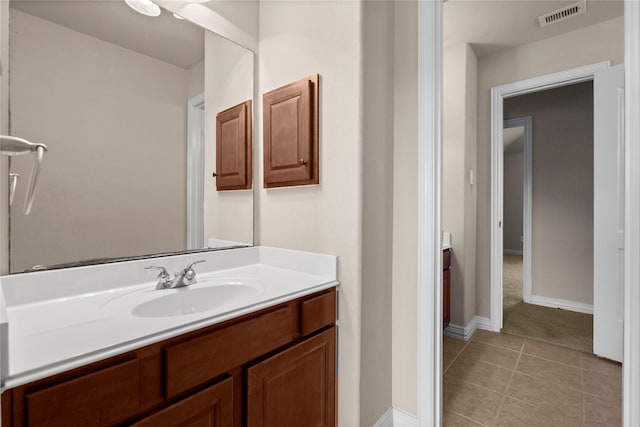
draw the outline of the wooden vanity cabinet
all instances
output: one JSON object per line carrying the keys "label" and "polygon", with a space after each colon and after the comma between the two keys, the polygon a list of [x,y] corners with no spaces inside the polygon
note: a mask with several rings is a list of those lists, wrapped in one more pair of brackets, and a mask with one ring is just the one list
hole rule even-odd
{"label": "wooden vanity cabinet", "polygon": [[447,327],[450,322],[450,301],[451,289],[450,278],[451,254],[451,250],[446,248],[443,252],[443,319],[443,327]]}
{"label": "wooden vanity cabinet", "polygon": [[335,328],[331,328],[248,369],[248,427],[320,427],[333,425],[335,414],[334,390],[335,386]]}
{"label": "wooden vanity cabinet", "polygon": [[227,379],[181,400],[174,404],[142,419],[131,426],[136,427],[175,426],[183,425],[209,427],[233,427],[233,382],[232,378]]}
{"label": "wooden vanity cabinet", "polygon": [[145,427],[157,426],[250,427],[336,426],[336,356],[335,349],[336,289],[330,289],[192,332],[66,372],[5,391],[2,395],[2,425],[16,427],[128,426]]}

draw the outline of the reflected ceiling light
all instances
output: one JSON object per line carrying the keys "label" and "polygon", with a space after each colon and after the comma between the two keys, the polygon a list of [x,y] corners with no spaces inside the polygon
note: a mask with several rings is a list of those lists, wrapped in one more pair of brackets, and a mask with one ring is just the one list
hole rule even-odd
{"label": "reflected ceiling light", "polygon": [[159,6],[149,0],[124,0],[127,5],[137,12],[144,15],[154,17],[161,15],[161,10]]}
{"label": "reflected ceiling light", "polygon": [[181,16],[175,13],[173,13],[174,18],[178,19],[179,20],[183,20],[185,19]]}

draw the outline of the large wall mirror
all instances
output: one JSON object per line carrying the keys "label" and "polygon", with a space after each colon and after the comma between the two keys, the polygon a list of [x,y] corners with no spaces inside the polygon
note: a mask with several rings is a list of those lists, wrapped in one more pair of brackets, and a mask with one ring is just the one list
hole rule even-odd
{"label": "large wall mirror", "polygon": [[9,273],[193,250],[219,249],[253,244],[253,190],[217,191],[213,175],[216,165],[216,113],[254,98],[254,52],[163,9],[158,17],[145,16],[131,9],[124,1],[50,1],[11,0],[9,12],[9,134],[47,145],[32,211],[26,216],[22,209],[33,161],[32,156],[12,156],[8,173],[20,175],[9,215]]}

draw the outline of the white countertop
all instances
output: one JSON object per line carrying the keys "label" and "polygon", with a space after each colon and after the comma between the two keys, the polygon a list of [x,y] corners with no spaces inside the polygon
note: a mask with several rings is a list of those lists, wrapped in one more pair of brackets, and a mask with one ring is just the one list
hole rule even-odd
{"label": "white countertop", "polygon": [[[332,256],[261,247],[253,247],[214,252],[210,252],[44,272],[31,273],[2,277],[8,323],[8,371],[4,380],[4,388],[11,388],[64,371],[271,306],[337,285],[337,258]],[[215,310],[170,317],[143,318],[110,309],[109,302],[147,289],[162,293],[185,292],[205,286],[207,281],[225,277],[244,278],[261,284],[259,292]],[[147,274],[124,278],[122,271],[144,271],[144,265],[166,265],[169,271],[175,271],[174,265],[185,265],[189,261],[203,258],[208,262],[196,266],[198,283],[179,290],[154,290],[155,279]],[[95,279],[87,283],[87,276]]]}
{"label": "white countertop", "polygon": [[449,232],[443,232],[442,235],[442,248],[443,250],[450,249],[452,248],[451,239],[451,233]]}

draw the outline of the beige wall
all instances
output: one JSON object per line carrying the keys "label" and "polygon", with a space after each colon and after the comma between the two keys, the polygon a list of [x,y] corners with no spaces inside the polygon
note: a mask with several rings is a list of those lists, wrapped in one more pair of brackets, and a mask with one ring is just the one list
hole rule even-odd
{"label": "beige wall", "polygon": [[393,106],[394,1],[363,2],[364,12],[363,20],[364,62],[364,100],[363,107],[364,121],[363,170],[362,305],[361,409],[360,426],[372,426],[392,404],[392,314],[391,310],[392,288],[392,234],[393,166]]}
{"label": "beige wall", "polygon": [[[216,171],[216,115],[222,111],[251,99],[253,95],[253,77],[254,65],[252,52],[208,31],[205,35],[205,67],[206,71],[205,88],[205,140],[204,223],[204,241],[210,238],[253,244],[253,190],[216,191],[216,180],[211,177],[211,172]],[[262,180],[256,179],[254,183]]]}
{"label": "beige wall", "polygon": [[[320,73],[320,185],[267,189],[258,184],[257,194],[256,239],[259,244],[339,255],[339,332],[338,336],[339,422],[340,427],[360,427],[362,256],[362,158],[363,154],[362,71],[362,2],[266,1],[260,4],[259,90],[260,94],[315,73]],[[261,159],[262,119],[259,123],[257,159]],[[262,181],[262,164],[259,165],[258,183]]]}
{"label": "beige wall", "polygon": [[[17,271],[39,264],[47,265],[93,258],[134,255],[180,249],[185,247],[185,196],[187,71],[17,11],[11,10],[11,133],[25,138],[46,143],[50,149],[45,158],[32,215],[26,216],[21,212],[33,158],[29,156],[13,159],[12,170],[20,173],[21,179],[14,202],[11,229],[11,270]],[[123,198],[123,189],[129,194]]]}
{"label": "beige wall", "polygon": [[477,59],[470,45],[466,43],[445,47],[443,54],[443,230],[451,232],[452,237],[451,298],[451,324],[465,325],[475,316],[475,216],[476,196],[475,187],[470,184],[470,171],[475,171],[476,102],[477,98]]}
{"label": "beige wall", "polygon": [[621,17],[572,32],[484,57],[478,61],[478,129],[477,150],[478,172],[477,176],[478,190],[477,263],[477,315],[489,317],[490,313],[490,144],[490,91],[491,87],[513,82],[610,59],[614,64],[623,62],[624,41],[623,28],[623,18]]}
{"label": "beige wall", "polygon": [[523,244],[520,237],[523,236],[523,212],[524,168],[524,160],[523,151],[518,152],[505,152],[504,157],[503,218],[504,218],[503,237],[503,247],[505,251],[523,251]]}
{"label": "beige wall", "polygon": [[416,393],[417,387],[416,377],[417,355],[417,281],[418,167],[418,109],[417,81],[418,73],[418,3],[414,1],[400,1],[395,3],[394,110],[393,222],[392,354],[392,399],[394,407],[415,414],[417,413]]}
{"label": "beige wall", "polygon": [[504,103],[505,119],[532,115],[533,150],[532,237],[532,295],[561,299],[586,304],[593,304],[593,82],[587,82],[507,99]]}
{"label": "beige wall", "polygon": [[190,69],[188,75],[188,80],[187,93],[188,99],[204,92],[205,86],[205,61],[203,60],[197,64]]}

